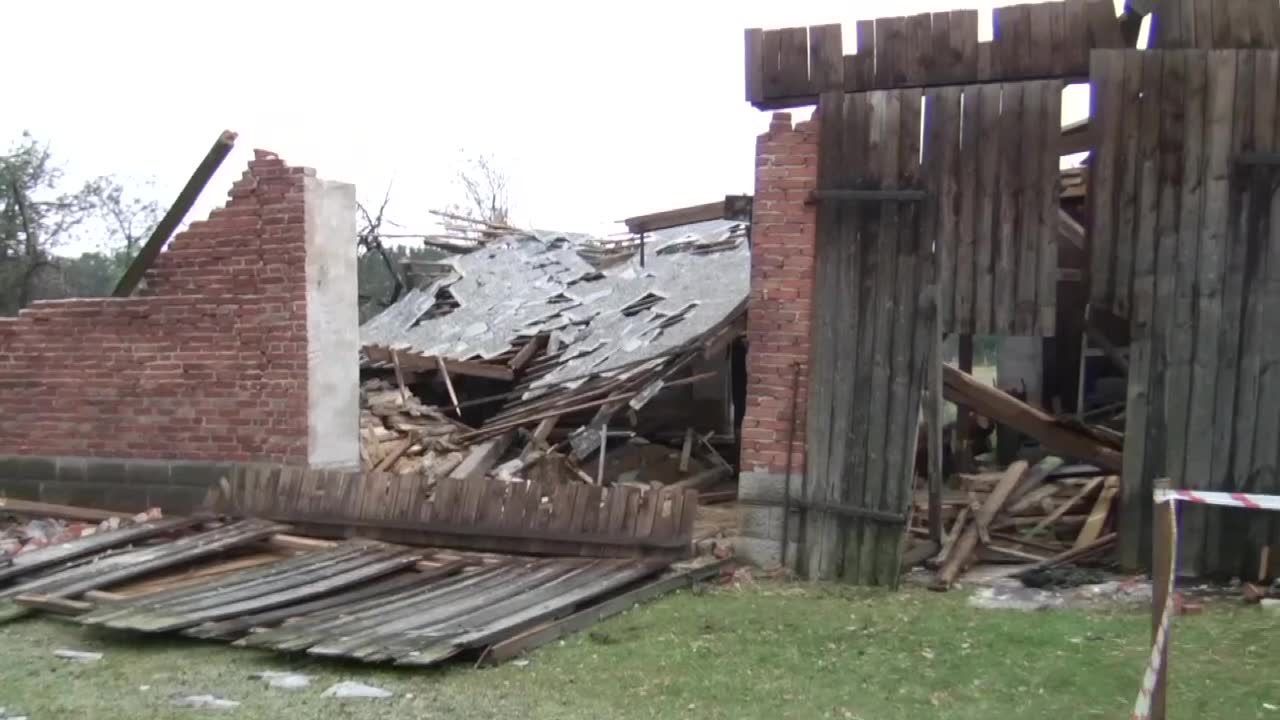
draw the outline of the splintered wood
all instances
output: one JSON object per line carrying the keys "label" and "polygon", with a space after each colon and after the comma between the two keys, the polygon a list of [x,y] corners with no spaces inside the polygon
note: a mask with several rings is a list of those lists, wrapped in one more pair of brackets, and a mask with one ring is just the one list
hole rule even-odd
{"label": "splintered wood", "polygon": [[[1052,456],[1031,467],[1021,460],[1001,473],[960,474],[961,489],[944,493],[942,513],[947,530],[942,547],[934,562],[938,569],[933,589],[947,589],[970,567],[980,563],[1027,564],[1043,568],[1097,557],[1113,547],[1116,535],[1106,530],[1115,525],[1115,503],[1120,477],[1112,475],[1054,477],[1062,461]],[[912,535],[925,536],[928,532],[922,525],[929,498],[922,492],[916,495]]]}
{"label": "splintered wood", "polygon": [[441,412],[423,404],[414,396],[381,380],[370,380],[363,385],[361,396],[360,432],[362,465],[365,470],[385,471],[398,475],[423,474],[434,479],[446,476],[466,458],[466,448],[453,441],[454,434],[470,429],[444,416]]}

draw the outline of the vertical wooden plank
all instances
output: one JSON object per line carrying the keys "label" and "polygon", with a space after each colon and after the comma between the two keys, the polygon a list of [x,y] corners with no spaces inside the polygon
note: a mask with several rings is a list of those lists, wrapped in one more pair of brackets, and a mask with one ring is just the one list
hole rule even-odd
{"label": "vertical wooden plank", "polygon": [[1216,0],[1191,0],[1194,4],[1193,35],[1194,45],[1188,46],[1200,49],[1210,49],[1214,47],[1214,7],[1217,3]]}
{"label": "vertical wooden plank", "polygon": [[1061,11],[1062,3],[1051,3],[1044,2],[1028,5],[1029,19],[1028,62],[1025,73],[1033,77],[1047,77],[1055,74],[1054,38],[1053,34],[1054,16]]}
{"label": "vertical wooden plank", "polygon": [[745,60],[745,96],[747,101],[753,104],[758,103],[764,99],[763,56],[764,47],[763,42],[763,31],[758,28],[745,29],[744,38]]}
{"label": "vertical wooden plank", "polygon": [[1261,2],[1251,2],[1236,0],[1218,4],[1225,7],[1229,16],[1228,22],[1229,28],[1230,44],[1222,47],[1227,48],[1252,48],[1257,46],[1262,33],[1254,31],[1259,30],[1265,18],[1269,20],[1269,12],[1264,8],[1274,7],[1275,3],[1268,0]]}
{"label": "vertical wooden plank", "polygon": [[1188,477],[1188,417],[1190,413],[1195,302],[1196,266],[1199,248],[1204,185],[1206,131],[1209,125],[1206,115],[1207,57],[1205,53],[1186,53],[1186,109],[1184,125],[1182,189],[1177,256],[1174,263],[1174,285],[1166,363],[1166,472],[1178,488],[1196,487],[1204,479]]}
{"label": "vertical wooden plank", "polygon": [[1230,0],[1219,0],[1211,4],[1212,40],[1211,47],[1217,49],[1226,49],[1235,47],[1234,40],[1232,36],[1230,20],[1231,11],[1230,5],[1235,4]]}
{"label": "vertical wooden plank", "polygon": [[1014,334],[1013,313],[1016,301],[1015,274],[1018,270],[1017,259],[1017,214],[1021,201],[1022,189],[1019,182],[1021,157],[1024,153],[1020,150],[1021,117],[1023,102],[1023,83],[1003,83],[1001,87],[1002,98],[999,125],[999,139],[1002,149],[996,195],[998,225],[994,266],[993,311],[993,330],[1000,334]]}
{"label": "vertical wooden plank", "polygon": [[[1218,358],[1217,336],[1222,318],[1221,300],[1223,264],[1225,257],[1233,106],[1235,94],[1236,54],[1232,51],[1214,51],[1209,54],[1203,200],[1204,206],[1201,225],[1200,244],[1195,266],[1194,350],[1191,377],[1191,394],[1188,420],[1186,474],[1187,481],[1202,489],[1220,489],[1222,479],[1211,475],[1211,459]],[[1202,508],[1190,508],[1186,515],[1185,555],[1188,569],[1204,570],[1207,515]]]}
{"label": "vertical wooden plank", "polygon": [[[979,157],[979,166],[975,212],[976,232],[975,288],[973,305],[974,321],[974,333],[980,335],[998,333],[994,320],[995,292],[994,265],[998,226],[999,168],[1002,145],[999,135],[1000,119],[1001,86],[993,84],[978,86],[979,139],[975,149]],[[1012,152],[1014,147],[1006,150]]]}
{"label": "vertical wooden plank", "polygon": [[1069,45],[1077,41],[1077,38],[1067,38],[1067,16],[1069,3],[1063,2],[1046,3],[1047,12],[1049,39],[1049,75],[1065,76],[1079,73],[1087,68],[1072,67],[1073,57]]}
{"label": "vertical wooden plank", "polygon": [[1154,344],[1155,302],[1158,245],[1159,193],[1163,186],[1160,177],[1160,123],[1162,72],[1161,53],[1134,53],[1141,65],[1141,97],[1131,111],[1138,115],[1138,135],[1140,147],[1136,156],[1140,189],[1136,219],[1136,236],[1130,322],[1130,352],[1125,431],[1132,434],[1133,442],[1126,442],[1124,450],[1124,477],[1133,479],[1121,485],[1121,516],[1137,521],[1141,528],[1142,510],[1137,504],[1143,502],[1150,506],[1150,492],[1143,498],[1141,478],[1150,474],[1150,468],[1146,467],[1148,428],[1152,398],[1150,379]]}
{"label": "vertical wooden plank", "polygon": [[809,60],[808,49],[808,30],[804,27],[779,29],[779,67],[783,95],[791,97],[804,96],[812,93],[812,86],[809,80],[808,67]]}
{"label": "vertical wooden plank", "polygon": [[990,41],[982,41],[977,44],[976,51],[977,82],[986,82],[991,80],[995,76],[993,43]]}
{"label": "vertical wooden plank", "polygon": [[[1277,373],[1280,345],[1270,320],[1280,315],[1280,282],[1280,257],[1274,244],[1280,240],[1280,194],[1268,195],[1265,183],[1257,182],[1255,173],[1265,175],[1266,170],[1254,169],[1243,174],[1249,198],[1249,209],[1242,234],[1248,252],[1244,281],[1245,313],[1242,331],[1240,373],[1237,386],[1236,435],[1234,452],[1238,489],[1272,495],[1276,489],[1273,469],[1277,458],[1275,438],[1280,436],[1280,377]],[[1252,139],[1254,149],[1275,148],[1280,138],[1277,108],[1280,83],[1280,52],[1262,52],[1256,58]],[[1269,544],[1274,519],[1254,520],[1249,525],[1248,540],[1252,550]]]}
{"label": "vertical wooden plank", "polygon": [[[1042,216],[1039,189],[1041,182],[1045,148],[1024,146],[1020,156],[1017,181],[1019,195],[1014,239],[1016,250],[1015,280],[1014,333],[1020,335],[1035,334],[1038,317],[1036,302],[1039,275],[1039,246],[1042,242],[1041,231]],[[1042,136],[1046,121],[1043,114],[1046,81],[1023,82],[1023,109],[1020,120],[1019,136],[1025,142]]]}
{"label": "vertical wooden plank", "polygon": [[1040,180],[1036,191],[1040,221],[1040,238],[1037,244],[1037,274],[1036,301],[1037,315],[1035,332],[1044,338],[1056,334],[1056,313],[1058,266],[1058,238],[1060,201],[1059,196],[1059,146],[1061,134],[1061,106],[1064,83],[1060,80],[1046,81],[1044,93],[1043,127],[1041,133],[1041,147]]}
{"label": "vertical wooden plank", "polygon": [[990,43],[990,75],[986,79],[994,79],[1003,80],[1007,79],[1012,75],[1016,58],[1016,50],[1013,38],[1010,32],[1014,13],[1013,6],[994,7],[992,11],[993,33]]}
{"label": "vertical wooden plank", "polygon": [[[1221,315],[1210,342],[1217,342],[1217,368],[1212,427],[1210,474],[1224,491],[1240,490],[1234,480],[1240,469],[1234,458],[1236,395],[1240,355],[1247,241],[1244,231],[1247,193],[1240,183],[1231,182],[1232,170],[1230,159],[1244,150],[1253,150],[1251,139],[1254,105],[1255,52],[1238,52],[1236,56],[1235,86],[1225,172],[1226,214],[1222,248]],[[1251,515],[1219,510],[1207,513],[1205,566],[1216,572],[1229,572],[1233,575],[1244,575],[1246,550],[1241,544]]]}
{"label": "vertical wooden plank", "polygon": [[1073,75],[1089,73],[1091,77],[1090,41],[1086,16],[1086,3],[1079,1],[1073,2],[1064,2],[1064,38],[1067,62],[1067,74]]}
{"label": "vertical wooden plank", "polygon": [[[856,389],[854,385],[854,367],[856,363],[857,318],[860,310],[857,297],[858,259],[857,218],[862,210],[860,204],[840,203],[832,217],[830,234],[833,247],[827,258],[833,266],[835,283],[827,297],[830,301],[833,325],[837,326],[831,349],[835,371],[833,382],[825,389],[831,396],[832,418],[829,428],[831,438],[826,460],[829,481],[824,501],[842,504],[848,498],[851,478],[844,472],[851,449],[849,440]],[[841,167],[847,177],[856,171],[858,161],[853,154],[859,145],[864,118],[857,113],[851,95],[834,100],[843,103],[843,124],[834,129],[842,134],[838,144],[841,155]],[[844,518],[832,515],[826,518],[823,555],[818,565],[827,577],[839,577],[843,555]]]}
{"label": "vertical wooden plank", "polygon": [[1125,48],[1124,40],[1112,0],[1089,0],[1085,11],[1087,19],[1090,42],[1093,49],[1106,48]]}
{"label": "vertical wooden plank", "polygon": [[[916,357],[928,357],[928,347],[917,335],[922,287],[920,276],[922,250],[921,203],[907,203],[900,207],[894,251],[897,265],[890,365],[889,411],[885,421],[889,427],[885,450],[885,468],[880,505],[870,507],[891,512],[901,512],[904,498],[909,497],[913,486],[914,464],[908,455],[914,453],[920,415],[919,380],[923,365]],[[900,91],[899,128],[898,187],[920,187],[921,96],[917,90]],[[904,527],[882,523],[877,527],[875,585],[895,586],[900,572],[899,561]]]}
{"label": "vertical wooden plank", "polygon": [[[879,310],[875,318],[875,340],[871,361],[873,365],[869,412],[865,490],[861,503],[863,507],[877,507],[881,504],[887,460],[886,454],[888,423],[883,420],[889,416],[889,387],[892,375],[892,352],[894,307],[897,264],[895,260],[896,242],[899,229],[899,208],[894,203],[884,203],[880,209],[880,221],[877,239],[877,276],[874,302]],[[887,189],[899,188],[897,170],[900,162],[902,93],[886,92],[872,96],[873,122],[878,118],[881,130],[877,151],[880,159],[877,165],[883,172],[881,186]],[[874,523],[865,523],[859,553],[857,583],[870,585],[875,579],[878,530]]]}
{"label": "vertical wooden plank", "polygon": [[1022,78],[1030,75],[1032,54],[1031,41],[1031,12],[1029,3],[1002,8],[1006,11],[1001,17],[1006,26],[1001,28],[1000,45],[1009,44],[1005,57],[1007,63],[1005,69],[1011,78]]}
{"label": "vertical wooden plank", "polygon": [[906,47],[906,86],[920,86],[929,82],[933,63],[931,49],[931,16],[927,13],[906,17],[905,33]]}
{"label": "vertical wooden plank", "polygon": [[[817,231],[815,242],[814,315],[808,397],[816,399],[808,405],[806,431],[808,447],[806,469],[803,491],[806,500],[812,501],[826,498],[829,486],[833,479],[827,472],[829,454],[832,444],[833,396],[824,391],[835,383],[834,351],[837,327],[835,319],[838,308],[838,280],[833,255],[839,248],[834,226],[840,207],[835,203],[823,203],[818,206]],[[831,92],[820,95],[817,111],[819,134],[818,187],[827,188],[838,185],[845,170],[843,149],[843,93]],[[804,517],[807,548],[802,564],[811,577],[817,565],[824,539],[828,536],[828,519],[823,513],[807,512]]]}
{"label": "vertical wooden plank", "polygon": [[940,326],[949,330],[956,328],[955,291],[957,279],[964,271],[958,260],[957,238],[961,227],[960,212],[960,178],[959,173],[961,124],[961,88],[947,87],[930,91],[926,99],[926,136],[925,155],[930,161],[924,173],[925,181],[930,184],[931,219],[928,225],[930,236],[934,239],[939,271],[937,276],[938,312]]}
{"label": "vertical wooden plank", "polygon": [[951,10],[949,16],[951,53],[955,63],[953,79],[958,82],[973,82],[978,76],[978,12],[974,10]]}
{"label": "vertical wooden plank", "polygon": [[876,53],[875,30],[874,22],[870,20],[858,20],[855,26],[857,49],[856,55],[851,56],[854,61],[850,64],[850,56],[846,56],[845,85],[845,91],[859,91],[871,89],[875,84],[875,61]]}
{"label": "vertical wooden plank", "polygon": [[979,135],[979,94],[977,86],[967,86],[960,89],[961,115],[959,139],[959,153],[952,184],[955,193],[953,201],[958,204],[955,259],[956,275],[954,281],[953,323],[942,327],[963,334],[972,334],[974,330],[975,284],[975,258],[976,218],[979,205],[978,139]]}
{"label": "vertical wooden plank", "polygon": [[782,30],[765,30],[762,34],[761,42],[762,46],[761,56],[762,64],[761,68],[762,78],[763,94],[766,99],[785,96],[785,85],[780,64]]}
{"label": "vertical wooden plank", "polygon": [[1117,156],[1122,148],[1120,117],[1123,111],[1121,102],[1123,83],[1123,53],[1113,50],[1099,50],[1092,53],[1090,63],[1090,77],[1092,121],[1097,123],[1097,150],[1089,166],[1088,197],[1090,220],[1090,298],[1092,303],[1101,307],[1111,307],[1114,285],[1112,281],[1116,243],[1121,242],[1115,228],[1117,185]]}
{"label": "vertical wooden plank", "polygon": [[843,88],[843,57],[841,27],[839,24],[827,24],[809,27],[809,71],[811,92],[820,93],[832,90],[839,90]]}
{"label": "vertical wooden plank", "polygon": [[951,43],[951,14],[947,12],[938,12],[931,15],[931,29],[928,47],[928,79],[930,83],[950,82],[963,81],[963,78],[957,79],[956,74],[957,65],[960,59],[958,55],[953,54]]}
{"label": "vertical wooden plank", "polygon": [[1140,54],[1125,51],[1121,53],[1123,69],[1123,88],[1119,107],[1124,109],[1119,113],[1121,146],[1116,169],[1118,183],[1115,234],[1115,265],[1111,275],[1114,284],[1110,306],[1116,314],[1122,317],[1128,317],[1132,277],[1134,245],[1136,236],[1135,220],[1137,215],[1138,177],[1137,169],[1139,136],[1138,131],[1138,113],[1132,111],[1139,106],[1142,87],[1142,63]]}
{"label": "vertical wooden plank", "polygon": [[877,40],[877,46],[875,76],[875,87],[880,88],[898,87],[905,83],[907,70],[905,61],[906,53],[905,25],[906,17],[890,17],[875,19],[875,33]]}
{"label": "vertical wooden plank", "polygon": [[[858,313],[854,376],[853,412],[848,440],[849,450],[843,477],[847,478],[846,501],[855,504],[863,503],[866,492],[870,426],[879,420],[870,416],[875,335],[880,308],[877,292],[879,277],[878,243],[881,209],[880,204],[865,204],[855,218],[857,239],[853,249],[857,256],[858,276],[849,293],[856,293]],[[854,134],[848,137],[846,147],[860,185],[879,188],[883,184],[880,151],[884,129],[880,110],[884,102],[873,105],[871,94],[864,93],[846,97],[846,116],[853,119]],[[843,578],[853,580],[859,577],[862,539],[865,522],[857,518],[848,518],[843,527]]]}

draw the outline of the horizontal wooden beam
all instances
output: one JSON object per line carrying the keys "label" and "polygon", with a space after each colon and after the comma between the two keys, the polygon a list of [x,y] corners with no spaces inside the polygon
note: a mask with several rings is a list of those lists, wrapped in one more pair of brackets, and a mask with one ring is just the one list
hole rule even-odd
{"label": "horizontal wooden beam", "polygon": [[681,208],[628,218],[623,221],[631,233],[638,234],[700,222],[721,219],[725,218],[725,200],[720,200],[715,202]]}
{"label": "horizontal wooden beam", "polygon": [[927,193],[922,190],[903,189],[899,190],[866,190],[844,189],[828,189],[824,190],[815,190],[810,193],[809,202],[829,201],[844,202],[919,202],[927,199]]}
{"label": "horizontal wooden beam", "polygon": [[[447,370],[453,375],[462,375],[509,381],[515,380],[515,373],[509,365],[447,359]],[[438,370],[439,365],[436,357],[422,355],[406,349],[398,349],[396,351],[402,371],[410,372],[422,372]],[[366,345],[363,349],[370,363],[392,363],[392,349],[377,345]]]}

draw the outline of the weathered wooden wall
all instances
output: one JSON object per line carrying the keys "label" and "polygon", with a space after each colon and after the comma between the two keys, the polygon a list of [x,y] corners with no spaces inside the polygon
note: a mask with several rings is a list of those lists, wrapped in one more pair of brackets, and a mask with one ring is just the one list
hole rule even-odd
{"label": "weathered wooden wall", "polygon": [[1111,0],[1071,0],[997,7],[993,11],[993,39],[980,42],[978,10],[959,10],[857,21],[855,29],[858,51],[844,54],[841,25],[836,24],[766,30],[748,29],[745,36],[747,101],[764,110],[815,104],[818,94],[835,90],[854,91],[1072,77],[1084,78],[1089,69],[1089,49],[1125,47],[1124,37]]}
{"label": "weathered wooden wall", "polygon": [[[1274,151],[1280,146],[1280,53],[1272,51],[1095,51],[1090,69],[1101,140],[1091,179],[1092,213],[1091,273],[1094,301],[1129,316],[1132,337],[1121,526],[1123,562],[1136,568],[1149,556],[1152,478],[1169,476],[1177,488],[1280,493],[1275,470],[1280,459],[1280,337],[1272,323],[1280,310],[1280,197],[1276,193],[1280,167],[1239,163],[1243,153]],[[1181,546],[1184,570],[1223,575],[1255,574],[1259,546],[1280,540],[1280,527],[1270,517],[1197,506],[1184,508]]]}
{"label": "weathered wooden wall", "polygon": [[1276,0],[1158,0],[1153,16],[1148,47],[1163,49],[1211,49],[1276,48],[1280,42],[1280,3]]}
{"label": "weathered wooden wall", "polygon": [[[834,504],[902,517],[908,506],[923,373],[933,338],[931,239],[922,230],[924,207],[918,202],[854,202],[826,200],[819,206],[816,256],[814,345],[808,421],[809,457],[803,500],[809,505],[803,530],[801,569],[814,578],[841,578],[858,583],[896,585],[904,524],[873,520],[832,509]],[[917,90],[824,94],[819,105],[819,190],[854,187],[872,190],[920,188],[921,93]]]}
{"label": "weathered wooden wall", "polygon": [[924,179],[932,207],[926,231],[936,242],[939,264],[940,316],[944,333],[1053,336],[1055,327],[1059,228],[1058,202],[1062,80],[1048,80],[938,88],[927,91]]}

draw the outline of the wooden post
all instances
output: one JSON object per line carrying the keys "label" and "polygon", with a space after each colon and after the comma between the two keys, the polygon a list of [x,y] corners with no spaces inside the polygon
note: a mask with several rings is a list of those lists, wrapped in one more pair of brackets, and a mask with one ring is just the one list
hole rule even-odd
{"label": "wooden post", "polygon": [[[1159,630],[1163,610],[1167,601],[1174,571],[1171,560],[1175,557],[1174,539],[1176,516],[1176,505],[1167,500],[1157,505],[1153,524],[1152,563],[1152,635],[1153,643]],[[1152,692],[1150,720],[1166,720],[1166,693],[1168,678],[1168,650],[1171,637],[1171,632],[1166,637],[1164,647]],[[1165,491],[1170,489],[1169,479],[1159,479],[1156,483],[1156,490]]]}
{"label": "wooden post", "polygon": [[[957,404],[957,418],[955,434],[952,444],[955,467],[958,472],[973,472],[973,458],[971,440],[974,422],[972,412],[965,406]],[[959,334],[958,341],[958,368],[968,374],[972,374],[973,368],[973,337],[970,333]]]}
{"label": "wooden post", "polygon": [[942,337],[939,323],[935,322],[934,335],[928,368],[927,385],[927,396],[928,404],[925,410],[926,416],[928,463],[928,527],[930,539],[941,547],[943,537],[942,504],[943,481],[942,434],[943,408],[942,357],[941,347]]}
{"label": "wooden post", "polygon": [[132,261],[114,289],[113,297],[128,297],[133,293],[146,271],[158,257],[165,243],[184,218],[222,162],[230,152],[237,137],[236,132],[224,131],[215,142],[170,207]]}

